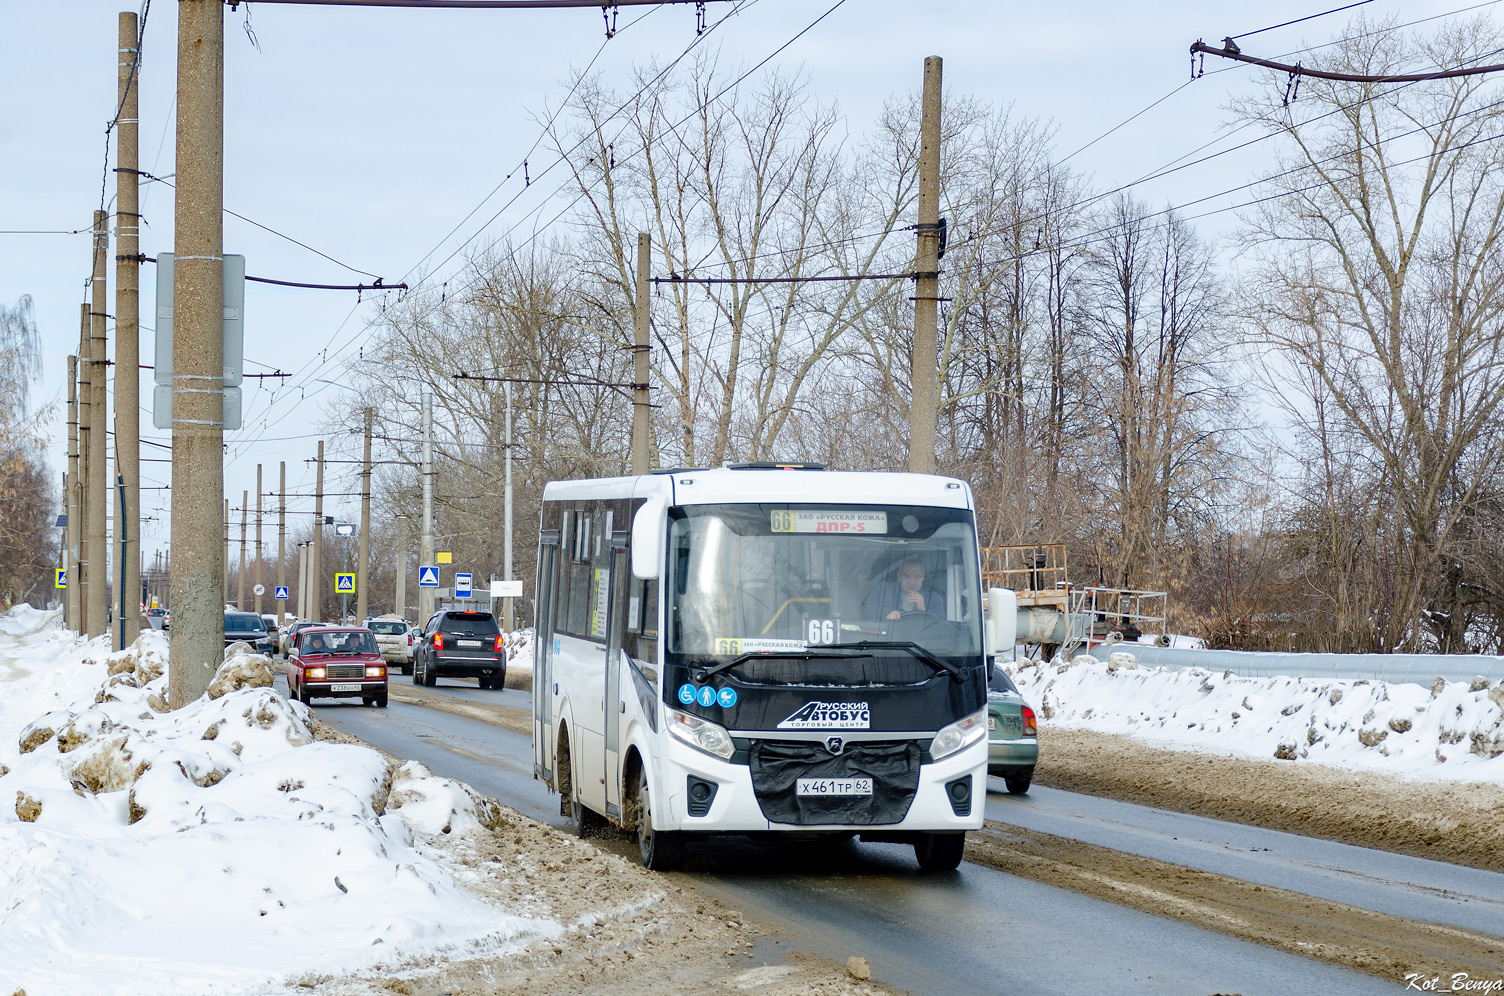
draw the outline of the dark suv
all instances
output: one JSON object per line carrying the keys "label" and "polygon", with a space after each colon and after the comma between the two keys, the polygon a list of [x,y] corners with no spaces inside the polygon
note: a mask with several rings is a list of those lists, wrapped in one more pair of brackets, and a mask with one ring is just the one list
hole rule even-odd
{"label": "dark suv", "polygon": [[489,612],[467,611],[441,611],[433,615],[425,626],[421,641],[414,649],[413,682],[432,687],[439,676],[476,677],[482,689],[501,689],[505,679],[505,661],[504,638],[493,615]]}
{"label": "dark suv", "polygon": [[237,641],[247,642],[259,653],[270,655],[273,651],[273,643],[260,616],[253,613],[226,611],[224,615],[224,638],[226,647]]}

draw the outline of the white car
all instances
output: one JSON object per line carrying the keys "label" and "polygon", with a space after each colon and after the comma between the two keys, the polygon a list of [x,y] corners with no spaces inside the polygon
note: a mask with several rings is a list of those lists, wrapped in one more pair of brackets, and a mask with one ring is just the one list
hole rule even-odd
{"label": "white car", "polygon": [[381,656],[401,673],[411,673],[416,629],[401,617],[390,615],[366,619],[361,625],[371,631],[375,636]]}

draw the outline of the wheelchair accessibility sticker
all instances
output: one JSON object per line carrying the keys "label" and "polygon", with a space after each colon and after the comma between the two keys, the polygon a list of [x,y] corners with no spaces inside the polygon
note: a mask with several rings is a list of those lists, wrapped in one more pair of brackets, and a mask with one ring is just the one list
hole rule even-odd
{"label": "wheelchair accessibility sticker", "polygon": [[678,688],[677,696],[680,702],[686,705],[690,705],[696,703],[696,690],[691,684],[685,683]]}

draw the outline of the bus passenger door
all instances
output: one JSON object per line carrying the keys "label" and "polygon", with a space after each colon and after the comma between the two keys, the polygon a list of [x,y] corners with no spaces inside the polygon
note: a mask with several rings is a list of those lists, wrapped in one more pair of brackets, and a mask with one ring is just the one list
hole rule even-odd
{"label": "bus passenger door", "polygon": [[557,566],[559,547],[559,530],[545,530],[541,533],[537,569],[535,623],[533,699],[533,733],[534,775],[553,788],[554,746],[552,731],[553,672],[552,661],[555,609],[557,598]]}
{"label": "bus passenger door", "polygon": [[612,549],[605,663],[605,722],[604,727],[606,807],[606,816],[617,819],[621,818],[621,742],[624,705],[622,697],[623,638],[626,620],[626,600],[630,576],[628,557],[628,531],[617,531],[610,535]]}

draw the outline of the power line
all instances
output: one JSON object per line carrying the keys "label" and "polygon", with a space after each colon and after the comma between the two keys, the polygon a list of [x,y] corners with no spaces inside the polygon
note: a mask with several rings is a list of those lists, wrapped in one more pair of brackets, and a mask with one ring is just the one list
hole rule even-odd
{"label": "power line", "polygon": [[72,235],[83,234],[92,232],[92,229],[79,229],[77,230],[0,230],[0,235]]}
{"label": "power line", "polygon": [[139,24],[134,55],[125,86],[122,92],[115,112],[105,129],[104,148],[104,156],[101,185],[100,211],[105,211],[110,156],[109,137],[118,123],[131,88],[135,86],[142,56],[146,24],[150,8],[151,0],[145,0]]}
{"label": "power line", "polygon": [[256,0],[256,2],[296,5],[315,5],[361,7],[382,7],[450,9],[511,9],[608,8],[713,2],[729,2],[729,0]]}
{"label": "power line", "polygon": [[[723,17],[700,34],[671,62],[634,94],[609,114],[600,124],[603,125],[613,120],[623,111],[634,104],[637,99],[671,71],[707,36],[722,24],[759,0],[737,0],[737,5]],[[441,269],[482,233],[503,213],[522,196],[532,184],[528,183],[501,207],[474,233],[456,248],[437,265],[436,270]],[[557,166],[568,161],[566,157],[579,149],[591,137],[587,134],[574,144],[567,153],[562,154],[545,168],[535,179],[540,181]],[[536,208],[523,217],[522,221],[541,208],[544,201]],[[516,224],[506,234],[516,229]],[[623,161],[631,157],[625,156]]]}
{"label": "power line", "polygon": [[[1087,207],[1113,195],[1150,181],[1160,179],[1183,170],[1250,147],[1277,137],[1284,132],[1272,131],[1235,146],[1221,150],[1188,162],[1178,162],[1187,155],[1192,155],[1230,136],[1210,142],[1137,179],[1108,190],[1089,196],[1061,208],[1061,213]],[[1296,130],[1345,112],[1362,104],[1387,97],[1414,84],[1406,82],[1382,92],[1361,96],[1351,102],[1293,124],[1290,130]],[[953,240],[953,244],[962,245],[994,233],[998,230],[989,230],[958,240]],[[1039,214],[1016,223],[1025,226],[1044,220],[1045,214]],[[1268,182],[1256,181],[1223,192],[1228,193],[1253,186],[1260,182]],[[1504,50],[1498,49],[1471,57],[1477,59]],[[1252,121],[1238,129],[1251,126]],[[1495,4],[1501,0],[1489,0]],[[1476,113],[1477,109],[1465,113]]]}
{"label": "power line", "polygon": [[[737,4],[732,10],[697,34],[696,38],[664,69],[638,91],[639,96],[671,70],[681,61],[705,38],[732,17],[758,2],[758,0],[738,0]],[[839,0],[836,4],[805,28],[737,80],[738,84],[747,77],[821,21],[835,9],[843,4],[846,0]],[[521,196],[521,191],[504,205],[468,239],[435,268],[440,269],[460,251],[482,232],[503,212]],[[328,355],[328,350],[355,312],[354,307],[352,309],[320,352],[326,358],[312,371],[316,373],[322,371],[331,361]],[[356,331],[344,345],[335,349],[334,356],[337,358],[360,338],[371,333],[377,319],[373,318]],[[583,194],[573,199],[567,207],[539,230],[545,229],[575,205]],[[631,104],[631,99],[622,104],[603,120],[608,122],[616,117]],[[557,159],[539,175],[539,179],[566,159],[562,156]],[[432,283],[432,272],[417,280],[413,286],[418,287],[426,283]],[[290,410],[273,422],[266,423],[265,428],[278,423],[291,414]],[[723,95],[727,91],[723,90],[714,97],[702,104],[702,108]],[[315,362],[311,359],[294,373],[299,374]],[[465,285],[464,290],[469,290],[479,280],[479,276]],[[676,133],[677,128],[685,122],[683,120],[668,130],[670,134]],[[541,204],[524,216],[524,220],[542,208]],[[240,447],[242,451],[246,447],[254,444],[257,440],[249,440]],[[537,236],[537,232],[522,244],[530,244]],[[586,139],[582,138],[570,151],[577,149]],[[313,396],[317,395],[328,388],[314,389]],[[636,150],[624,158],[629,158],[643,150]],[[507,231],[515,231],[517,224]],[[305,389],[304,401],[308,397]],[[520,219],[518,225],[522,224]]]}
{"label": "power line", "polygon": [[912,272],[898,273],[838,275],[827,275],[795,277],[747,278],[702,278],[672,274],[667,277],[650,277],[650,282],[655,285],[666,284],[693,284],[716,285],[725,284],[738,285],[799,284],[813,282],[848,282],[870,280],[901,280],[914,278],[916,274]]}
{"label": "power line", "polygon": [[[700,41],[705,35],[710,33],[720,26],[720,24],[750,4],[758,2],[756,0],[740,0],[736,8],[703,31],[697,33],[696,39],[690,43],[678,57],[665,68],[664,73],[669,70],[686,56]],[[460,251],[472,241],[504,211],[520,197],[522,192],[515,195],[505,204],[479,229],[447,257],[439,265],[436,269],[440,269]],[[328,354],[329,346],[333,344],[345,326],[354,315],[356,308],[352,307],[351,311],[347,314],[345,318],[336,329],[334,333],[326,343],[324,349],[319,352],[326,358],[313,371],[315,374],[320,372],[329,365],[330,361]],[[355,333],[345,345],[335,350],[335,356],[336,358],[359,338],[369,333],[375,324],[375,318],[365,323],[363,327]],[[612,119],[629,105],[630,100],[620,106],[609,116],[605,119],[608,121]],[[295,375],[301,373],[309,367],[314,361],[311,359],[295,372]],[[543,174],[539,174],[539,179],[560,162],[564,160],[562,157],[548,167]],[[421,264],[422,260],[420,259],[419,263],[414,265],[404,276],[404,280]],[[419,279],[415,286],[420,286],[426,281],[430,281],[430,276],[426,276]],[[313,395],[316,396],[327,388],[316,388]],[[637,23],[643,18],[639,18],[635,21],[629,22],[627,28]],[[647,89],[648,83],[639,91],[639,95]],[[431,250],[424,258],[426,259],[435,250]],[[287,417],[285,414],[277,420],[278,422]],[[305,394],[301,400],[307,400],[306,387]],[[269,428],[274,423],[267,423],[265,428]],[[584,142],[582,138],[581,143],[577,143],[575,148]],[[530,183],[524,187],[524,192],[530,184]],[[245,445],[252,445],[254,441]],[[524,168],[526,163],[526,159],[524,159]],[[514,169],[514,172],[508,176],[516,174]],[[661,78],[662,74],[661,72],[658,78]],[[541,141],[541,134],[540,137],[537,141]]]}
{"label": "power line", "polygon": [[[351,272],[371,276],[378,280],[382,279],[379,275],[353,267],[293,237],[227,208],[222,208],[224,213],[236,218],[305,249]],[[137,170],[133,171],[150,181],[159,182],[175,190],[175,184],[165,178],[156,176],[146,171]],[[257,2],[266,2],[266,0],[257,0]]]}
{"label": "power line", "polygon": [[1371,2],[1373,0],[1358,0],[1344,6],[1294,19],[1278,24],[1233,36],[1225,40],[1247,37],[1310,20],[1326,16],[1335,13],[1355,8]]}
{"label": "power line", "polygon": [[[368,290],[380,291],[407,290],[409,285],[402,283],[386,285],[379,276],[373,284],[338,285],[301,282],[247,275],[243,278],[249,282],[253,282],[297,288],[364,292]],[[141,255],[138,259],[143,262],[157,264],[157,258]],[[262,375],[244,375],[247,376],[265,376],[288,377],[293,375],[279,373]]]}

